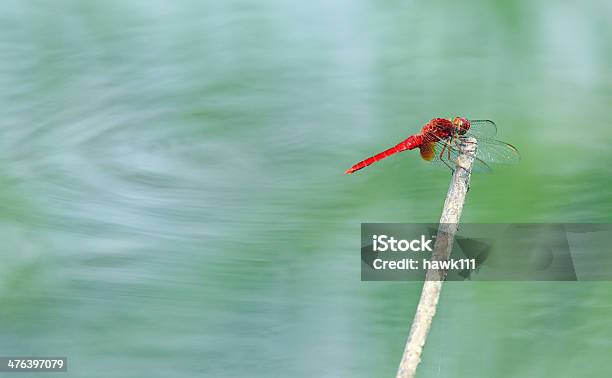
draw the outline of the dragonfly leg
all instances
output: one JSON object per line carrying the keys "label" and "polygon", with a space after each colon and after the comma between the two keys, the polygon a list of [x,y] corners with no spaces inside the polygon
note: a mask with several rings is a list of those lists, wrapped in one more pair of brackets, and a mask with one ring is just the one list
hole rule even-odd
{"label": "dragonfly leg", "polygon": [[451,147],[454,147],[454,149],[457,149],[458,139],[454,134],[452,137],[451,135],[451,140],[448,142],[448,146],[447,150],[448,160],[452,161],[454,164],[458,164],[458,161],[452,158],[451,153]]}
{"label": "dragonfly leg", "polygon": [[455,170],[455,169],[444,160],[443,161],[447,166],[450,170],[451,171],[451,175],[454,174]]}
{"label": "dragonfly leg", "polygon": [[440,160],[441,161],[450,169],[452,175],[454,173],[454,169],[447,161],[441,153]]}
{"label": "dragonfly leg", "polygon": [[439,158],[441,160],[442,160],[445,149],[447,148],[447,144],[445,143],[444,142],[443,147],[440,153]]}
{"label": "dragonfly leg", "polygon": [[441,144],[443,145],[441,152],[440,150],[440,152],[438,157],[440,161],[442,161],[450,170],[452,175],[454,172],[454,168],[449,164],[445,158],[445,150],[450,159],[450,145],[447,141]]}
{"label": "dragonfly leg", "polygon": [[446,149],[449,153],[450,151],[450,149],[448,145],[446,144],[444,144],[439,156],[439,160],[443,162],[451,171],[451,173],[454,173],[454,170],[452,166],[448,164],[448,163],[444,157],[444,153]]}

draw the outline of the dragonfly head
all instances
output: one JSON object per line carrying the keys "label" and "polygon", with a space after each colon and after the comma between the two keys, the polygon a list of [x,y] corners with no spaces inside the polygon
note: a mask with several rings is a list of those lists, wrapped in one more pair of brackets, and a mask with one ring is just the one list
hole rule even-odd
{"label": "dragonfly head", "polygon": [[470,123],[466,118],[460,117],[455,117],[452,122],[454,126],[456,126],[460,135],[464,134],[468,131],[470,127]]}

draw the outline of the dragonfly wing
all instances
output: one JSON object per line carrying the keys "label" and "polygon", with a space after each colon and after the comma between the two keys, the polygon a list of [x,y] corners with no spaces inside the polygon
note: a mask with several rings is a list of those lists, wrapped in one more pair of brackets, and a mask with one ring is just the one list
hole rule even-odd
{"label": "dragonfly wing", "polygon": [[[448,168],[454,170],[458,161],[459,151],[458,145],[454,142],[452,143],[446,139],[438,139],[438,141],[425,143],[420,147],[421,157],[426,160],[434,164],[434,166]],[[475,156],[472,166],[472,171],[477,172],[488,173],[493,172],[486,162]]]}
{"label": "dragonfly wing", "polygon": [[497,126],[493,121],[489,120],[470,120],[470,128],[466,135],[473,136],[477,138],[481,137],[488,138],[493,138],[497,133]]}
{"label": "dragonfly wing", "polygon": [[424,143],[419,147],[421,156],[424,160],[431,161],[435,158],[436,152],[436,142],[427,142],[425,143]]}
{"label": "dragonfly wing", "polygon": [[517,164],[520,160],[520,155],[517,149],[513,146],[507,143],[492,139],[483,138],[479,138],[476,151],[476,157],[488,163],[505,164]]}

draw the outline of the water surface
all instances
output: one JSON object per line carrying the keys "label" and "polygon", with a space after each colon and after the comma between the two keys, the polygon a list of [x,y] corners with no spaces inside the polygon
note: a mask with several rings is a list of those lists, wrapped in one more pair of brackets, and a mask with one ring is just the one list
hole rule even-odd
{"label": "water surface", "polygon": [[[7,2],[0,11],[0,110],[0,234],[4,243],[0,251],[0,355],[68,355],[70,377],[154,376],[391,376],[395,372],[420,290],[420,284],[359,282],[359,228],[361,222],[437,222],[450,177],[448,171],[430,168],[413,150],[348,177],[341,174],[352,164],[403,139],[432,117],[460,115],[496,120],[501,139],[516,145],[523,155],[521,165],[496,169],[495,174],[474,176],[462,220],[469,222],[611,222],[612,152],[609,148],[612,98],[610,5],[602,0],[579,5],[571,2],[374,2],[188,1],[172,4],[145,2]],[[446,285],[420,372],[422,377],[463,376],[604,376],[612,344],[612,308],[609,283],[453,283]]]}

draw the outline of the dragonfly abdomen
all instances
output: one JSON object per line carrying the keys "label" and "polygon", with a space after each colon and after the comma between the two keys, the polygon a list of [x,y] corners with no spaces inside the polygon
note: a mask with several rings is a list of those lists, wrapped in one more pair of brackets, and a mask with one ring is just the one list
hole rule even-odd
{"label": "dragonfly abdomen", "polygon": [[419,134],[409,137],[395,146],[388,149],[364,160],[356,164],[346,171],[345,174],[349,174],[366,167],[376,162],[394,154],[400,152],[413,149],[419,147],[423,142],[423,136]]}

